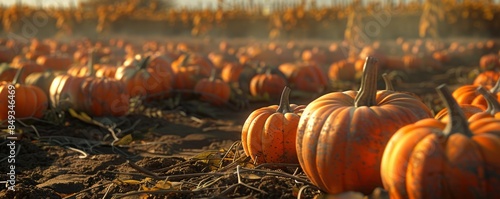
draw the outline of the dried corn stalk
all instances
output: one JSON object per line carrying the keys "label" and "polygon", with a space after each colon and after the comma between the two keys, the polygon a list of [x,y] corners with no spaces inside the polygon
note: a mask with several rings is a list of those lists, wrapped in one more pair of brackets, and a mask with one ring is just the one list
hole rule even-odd
{"label": "dried corn stalk", "polygon": [[350,47],[349,50],[349,55],[351,56],[355,54],[356,48],[361,40],[361,36],[360,34],[361,28],[363,24],[362,23],[361,4],[360,0],[354,0],[354,1],[348,9],[347,13],[349,13],[347,20],[346,29],[344,33],[344,39],[348,42]]}
{"label": "dried corn stalk", "polygon": [[443,5],[441,0],[426,0],[424,4],[423,11],[422,15],[421,16],[419,27],[419,36],[423,38],[429,36],[435,39],[439,39],[439,32],[438,30],[439,26],[439,22],[444,20],[444,10]]}

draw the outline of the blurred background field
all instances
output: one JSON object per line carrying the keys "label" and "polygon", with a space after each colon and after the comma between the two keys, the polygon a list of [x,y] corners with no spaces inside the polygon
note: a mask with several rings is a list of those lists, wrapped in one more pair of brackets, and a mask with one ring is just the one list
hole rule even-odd
{"label": "blurred background field", "polygon": [[[26,35],[44,38],[48,37],[85,36],[92,38],[103,38],[111,35],[150,36],[181,36],[237,38],[280,39],[314,39],[343,40],[349,14],[354,9],[352,0],[272,0],[268,1],[254,0],[126,0],[74,0],[70,1],[4,0],[0,5],[0,15],[2,22],[0,30],[3,34],[7,32]],[[366,40],[391,40],[400,37],[410,39],[419,37],[419,25],[426,3],[439,2],[442,15],[439,19],[438,30],[442,38],[491,38],[500,36],[500,5],[498,1],[457,1],[451,0],[437,1],[433,0],[409,1],[366,1],[357,1],[360,5],[357,14],[365,24]],[[28,26],[35,26],[36,32],[31,31]],[[39,19],[39,25],[33,22]]]}

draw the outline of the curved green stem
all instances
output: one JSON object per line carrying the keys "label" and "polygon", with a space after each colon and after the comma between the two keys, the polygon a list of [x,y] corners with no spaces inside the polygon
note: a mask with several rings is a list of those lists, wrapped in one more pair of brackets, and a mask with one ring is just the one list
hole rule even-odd
{"label": "curved green stem", "polygon": [[12,84],[21,84],[25,82],[22,82],[21,78],[21,74],[22,75],[24,71],[24,67],[22,67],[18,69],[13,79]]}
{"label": "curved green stem", "polygon": [[363,73],[361,79],[361,84],[358,92],[355,99],[355,107],[367,106],[371,106],[376,105],[377,82],[377,73],[378,69],[377,64],[378,60],[373,57],[367,57],[364,64]]}
{"label": "curved green stem", "polygon": [[144,69],[146,69],[149,63],[149,61],[151,57],[152,56],[148,56],[146,57],[142,60],[142,61],[139,66],[139,70]]}
{"label": "curved green stem", "polygon": [[386,86],[385,90],[391,91],[395,91],[395,90],[392,83],[390,78],[389,77],[387,73],[383,73],[382,76],[382,77],[384,81]]}
{"label": "curved green stem", "polygon": [[212,82],[216,80],[216,69],[217,68],[213,67],[212,66],[209,78],[209,81]]}
{"label": "curved green stem", "polygon": [[491,88],[490,91],[492,94],[496,94],[496,93],[500,92],[500,78],[499,78],[494,86],[494,87]]}
{"label": "curved green stem", "polygon": [[468,126],[468,122],[465,116],[463,111],[456,101],[453,97],[451,92],[446,85],[447,84],[442,84],[436,88],[437,91],[440,97],[444,102],[447,109],[448,109],[449,121],[443,131],[445,137],[448,137],[455,133],[461,133],[469,137],[473,135],[471,131]]}
{"label": "curved green stem", "polygon": [[477,90],[485,99],[487,103],[487,109],[484,111],[486,112],[492,115],[493,115],[498,112],[500,112],[500,103],[499,103],[494,95],[486,90],[484,87],[480,86],[479,86]]}
{"label": "curved green stem", "polygon": [[291,90],[288,86],[285,86],[282,92],[279,105],[276,111],[276,112],[283,113],[283,114],[293,112],[293,111],[290,106],[289,99],[289,97]]}

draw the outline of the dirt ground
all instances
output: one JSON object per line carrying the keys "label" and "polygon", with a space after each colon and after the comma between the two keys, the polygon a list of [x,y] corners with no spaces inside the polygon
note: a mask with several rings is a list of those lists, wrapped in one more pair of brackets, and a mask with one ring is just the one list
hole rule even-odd
{"label": "dirt ground", "polygon": [[[298,165],[254,165],[244,154],[240,144],[241,128],[247,116],[256,108],[278,103],[278,101],[250,101],[250,107],[236,111],[233,106],[214,107],[194,99],[170,99],[133,110],[134,114],[118,118],[96,118],[90,123],[71,116],[68,112],[49,112],[45,120],[30,120],[17,123],[18,138],[15,157],[16,167],[15,191],[0,190],[0,198],[316,198],[325,197],[307,178]],[[472,67],[457,67],[440,71],[411,73],[400,72],[395,80],[395,90],[413,92],[434,110],[439,110],[443,107],[438,99],[434,87],[446,82],[453,90],[456,86],[471,82],[470,76],[474,72]],[[343,198],[387,198],[385,191],[377,188],[371,196],[365,196],[354,193],[350,193]],[[2,131],[0,141],[0,157],[7,157],[9,150],[6,139],[7,133]],[[343,84],[336,82],[326,92],[351,89],[359,83]],[[1,159],[0,164],[0,181],[8,177],[9,168],[6,159]],[[303,98],[296,97],[291,99],[291,103],[306,104],[320,95],[318,94]],[[120,138],[115,141],[114,136]]]}

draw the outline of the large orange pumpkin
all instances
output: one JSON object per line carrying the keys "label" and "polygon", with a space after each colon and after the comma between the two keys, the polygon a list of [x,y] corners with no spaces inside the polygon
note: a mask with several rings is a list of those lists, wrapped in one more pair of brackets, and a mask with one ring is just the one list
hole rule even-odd
{"label": "large orange pumpkin", "polygon": [[23,84],[20,79],[24,70],[25,69],[21,68],[17,72],[12,82],[4,81],[0,83],[0,121],[8,119],[10,115],[14,116],[14,119],[29,118],[27,117],[41,118],[48,107],[48,99],[46,95],[40,88],[33,86]]}
{"label": "large orange pumpkin", "polygon": [[300,165],[311,181],[325,192],[334,194],[347,191],[357,191],[367,194],[372,192],[375,187],[383,186],[380,177],[380,161],[386,144],[392,135],[401,127],[424,118],[432,117],[432,113],[426,105],[414,96],[404,93],[386,90],[377,90],[377,70],[376,59],[372,57],[367,57],[359,91],[333,92],[320,97],[308,104],[301,117],[297,132],[297,152]]}
{"label": "large orange pumpkin", "polygon": [[381,174],[384,187],[389,193],[391,198],[500,198],[500,158],[500,120],[492,118],[479,119],[468,123],[463,113],[446,86],[442,85],[438,87],[439,95],[445,101],[452,119],[446,124],[434,119],[425,119],[406,126],[398,130],[389,141],[383,155],[381,167]]}
{"label": "large orange pumpkin", "polygon": [[259,164],[262,163],[298,163],[297,156],[295,149],[296,143],[296,132],[299,120],[305,106],[305,105],[290,104],[289,101],[290,87],[285,87],[282,93],[279,105],[272,105],[267,107],[263,107],[255,110],[248,116],[242,128],[242,143],[245,154],[251,157],[253,161]]}

